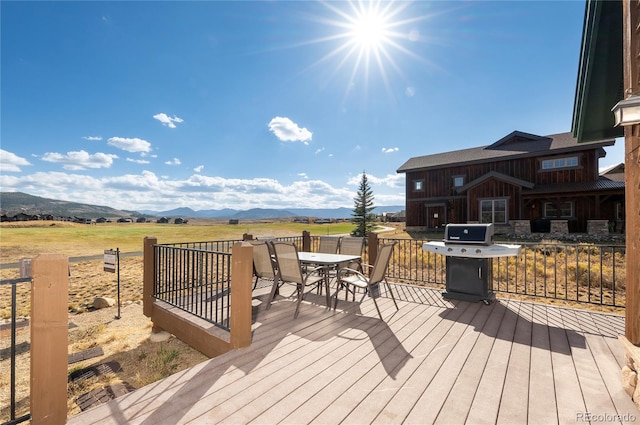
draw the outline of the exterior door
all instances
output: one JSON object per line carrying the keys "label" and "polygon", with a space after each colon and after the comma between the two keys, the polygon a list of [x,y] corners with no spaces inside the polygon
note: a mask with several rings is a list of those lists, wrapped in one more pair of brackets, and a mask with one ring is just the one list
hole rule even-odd
{"label": "exterior door", "polygon": [[436,206],[427,206],[427,228],[435,230],[439,229],[443,229],[447,222],[445,215],[445,208],[441,205]]}

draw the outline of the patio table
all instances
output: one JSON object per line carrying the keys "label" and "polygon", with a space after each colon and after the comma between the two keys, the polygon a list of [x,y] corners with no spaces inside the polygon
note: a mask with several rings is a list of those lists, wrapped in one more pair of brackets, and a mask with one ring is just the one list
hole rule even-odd
{"label": "patio table", "polygon": [[[298,253],[300,263],[306,265],[313,265],[318,267],[322,267],[325,279],[325,283],[328,288],[329,284],[329,271],[332,269],[337,269],[344,265],[354,261],[360,261],[362,256],[354,255],[323,253],[300,251]],[[330,295],[327,290],[326,299],[327,297],[327,306],[330,307]]]}

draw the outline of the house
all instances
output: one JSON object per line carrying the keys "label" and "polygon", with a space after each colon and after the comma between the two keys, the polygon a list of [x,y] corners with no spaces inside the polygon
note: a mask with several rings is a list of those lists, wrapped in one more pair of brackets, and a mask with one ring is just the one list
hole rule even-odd
{"label": "house", "polygon": [[465,223],[469,222],[494,223],[497,232],[511,233],[514,220],[528,221],[532,231],[548,232],[552,220],[564,221],[567,232],[587,232],[588,220],[607,220],[611,222],[624,220],[624,182],[601,176],[598,170],[599,159],[606,155],[603,147],[614,145],[615,139],[579,143],[570,132],[544,136],[515,131],[489,145],[480,147],[411,158],[396,171],[406,175],[406,225],[408,230],[435,230],[443,228],[447,223]]}

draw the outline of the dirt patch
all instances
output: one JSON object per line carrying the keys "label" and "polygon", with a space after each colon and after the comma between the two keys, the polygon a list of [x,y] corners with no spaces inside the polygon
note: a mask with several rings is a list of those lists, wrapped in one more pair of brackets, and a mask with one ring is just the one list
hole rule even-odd
{"label": "dirt patch", "polygon": [[[143,315],[141,302],[128,302],[120,309],[120,319],[116,319],[118,310],[116,306],[104,309],[69,315],[69,354],[71,359],[75,353],[88,352],[102,354],[71,363],[67,366],[70,377],[68,388],[68,415],[72,416],[87,408],[132,390],[136,389],[207,360],[206,356],[173,337],[163,342],[150,342],[152,322]],[[16,361],[16,416],[29,413],[29,374],[30,364],[29,345],[30,329],[27,324],[17,330],[17,344],[28,348],[17,353]],[[0,420],[7,421],[10,417],[10,358],[3,355],[0,361]],[[3,334],[0,349],[7,352],[11,336]]]}

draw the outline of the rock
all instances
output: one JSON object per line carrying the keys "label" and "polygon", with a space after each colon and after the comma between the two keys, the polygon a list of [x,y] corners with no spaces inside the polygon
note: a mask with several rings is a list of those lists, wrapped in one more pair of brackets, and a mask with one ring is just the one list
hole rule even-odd
{"label": "rock", "polygon": [[636,389],[637,383],[637,373],[631,369],[627,366],[624,366],[621,371],[623,387],[626,392],[627,392],[629,396],[633,396]]}
{"label": "rock", "polygon": [[152,332],[150,336],[150,341],[153,342],[163,342],[169,340],[171,336],[171,334],[165,331],[162,331],[158,332]]}
{"label": "rock", "polygon": [[93,304],[93,308],[98,309],[107,308],[115,305],[115,300],[111,298],[105,297],[96,297],[94,300]]}

